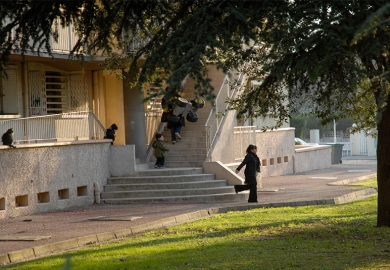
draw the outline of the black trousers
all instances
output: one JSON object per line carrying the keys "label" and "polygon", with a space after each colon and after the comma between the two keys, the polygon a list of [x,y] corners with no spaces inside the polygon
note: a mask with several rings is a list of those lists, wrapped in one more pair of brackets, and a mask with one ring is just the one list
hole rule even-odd
{"label": "black trousers", "polygon": [[165,157],[160,157],[162,158],[155,158],[157,159],[155,165],[158,166],[164,166],[165,161]]}
{"label": "black trousers", "polygon": [[250,190],[248,202],[257,202],[257,184],[247,184],[243,185],[234,185],[236,192],[238,192],[246,190]]}

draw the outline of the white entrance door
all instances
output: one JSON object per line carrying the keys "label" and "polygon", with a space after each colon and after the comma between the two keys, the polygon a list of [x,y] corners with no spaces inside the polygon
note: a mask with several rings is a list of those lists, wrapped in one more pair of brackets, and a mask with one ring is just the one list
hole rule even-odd
{"label": "white entrance door", "polygon": [[3,99],[2,110],[4,114],[18,114],[19,110],[18,109],[18,92],[16,70],[12,69],[8,69],[10,70],[6,70],[6,72],[8,76],[8,78],[3,78],[2,81],[2,91]]}

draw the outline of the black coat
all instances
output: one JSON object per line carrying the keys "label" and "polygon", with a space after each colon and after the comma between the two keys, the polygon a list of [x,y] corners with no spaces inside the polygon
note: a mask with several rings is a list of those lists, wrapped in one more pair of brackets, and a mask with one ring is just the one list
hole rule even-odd
{"label": "black coat", "polygon": [[12,145],[13,141],[13,131],[12,129],[8,129],[2,136],[2,139],[3,145]]}
{"label": "black coat", "polygon": [[251,152],[245,156],[245,157],[241,164],[237,167],[237,170],[241,170],[242,166],[246,166],[244,173],[245,175],[245,183],[248,184],[257,184],[256,176],[260,171],[260,167],[261,163],[260,160],[257,155]]}

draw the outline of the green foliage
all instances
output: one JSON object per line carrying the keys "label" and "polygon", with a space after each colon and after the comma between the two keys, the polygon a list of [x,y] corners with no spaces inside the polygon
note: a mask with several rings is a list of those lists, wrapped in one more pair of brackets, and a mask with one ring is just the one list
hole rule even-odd
{"label": "green foliage", "polygon": [[[372,18],[378,9],[382,8],[376,18],[387,18],[387,1],[358,1],[354,0],[336,1],[305,0],[289,1],[250,1],[212,0],[182,1],[140,0],[135,6],[132,1],[121,0],[107,1],[87,0],[63,1],[7,1],[7,5],[0,5],[0,16],[9,20],[1,20],[0,41],[2,45],[0,63],[5,63],[10,53],[16,50],[22,53],[44,47],[50,52],[50,36],[58,37],[58,27],[72,23],[76,26],[79,39],[71,54],[80,57],[106,52],[112,56],[105,62],[108,68],[139,72],[138,83],[165,81],[169,84],[168,92],[173,93],[187,76],[195,79],[195,90],[197,94],[211,101],[214,97],[205,65],[212,62],[225,71],[236,69],[246,74],[249,78],[263,82],[259,87],[246,86],[238,97],[229,101],[231,108],[237,110],[239,117],[253,118],[271,113],[278,121],[278,125],[288,120],[298,105],[305,104],[306,111],[317,117],[324,125],[335,119],[354,117],[358,127],[375,127],[381,116],[381,112],[387,105],[388,87],[388,47],[390,43],[389,20],[372,19],[368,24],[369,30],[357,35],[356,31],[364,25],[366,18]],[[134,43],[141,44],[136,48],[132,47]],[[17,35],[10,35],[12,28]],[[142,55],[145,61],[138,62]],[[33,39],[32,45],[26,41]],[[117,71],[119,77],[124,76]]]}
{"label": "green foliage", "polygon": [[268,269],[357,269],[386,269],[390,267],[388,251],[388,241],[390,234],[388,228],[375,229],[376,205],[376,196],[372,198],[343,205],[296,207],[266,208],[240,212],[231,212],[168,228],[149,232],[135,237],[114,242],[95,245],[85,249],[69,252],[65,256],[59,255],[6,267],[8,269],[61,269],[69,256],[71,269]]}
{"label": "green foliage", "polygon": [[[302,139],[310,138],[310,130],[314,129],[318,129],[320,133],[320,137],[323,137],[324,132],[330,131],[334,132],[334,127],[333,122],[326,125],[322,125],[320,120],[314,117],[306,116],[307,115],[293,114],[290,119],[290,126],[295,128],[295,137],[298,137]],[[344,133],[348,133],[352,126],[353,122],[353,118],[346,118],[336,121],[336,131],[342,130]]]}
{"label": "green foliage", "polygon": [[[390,226],[390,202],[386,198],[390,191],[387,165],[390,161],[386,154],[390,149],[388,142],[390,119],[388,100],[390,89],[389,55],[390,35],[389,5],[387,0],[368,1],[364,0],[325,1],[321,0],[268,0],[264,1],[242,0],[140,0],[136,2],[125,0],[51,0],[45,1],[7,1],[0,6],[0,40],[1,44],[0,59],[0,72],[12,52],[25,54],[28,50],[36,51],[41,47],[50,52],[50,35],[58,36],[57,27],[74,23],[78,36],[78,40],[72,51],[71,57],[93,56],[99,53],[110,53],[114,56],[109,64],[109,68],[122,68],[128,73],[135,72],[139,84],[164,80],[169,84],[168,95],[173,95],[187,76],[194,79],[196,95],[212,100],[215,96],[205,64],[212,63],[225,72],[234,69],[244,73],[249,79],[263,82],[254,88],[249,82],[235,99],[227,101],[238,116],[250,119],[268,115],[276,119],[276,127],[281,126],[303,103],[306,113],[320,119],[322,126],[340,118],[353,117],[357,126],[356,130],[378,127],[378,181],[384,184],[379,186],[378,224]],[[132,48],[134,42],[141,44],[139,48]],[[115,56],[114,48],[123,54]]]}
{"label": "green foliage", "polygon": [[300,116],[295,117],[290,119],[290,126],[295,128],[295,137],[302,138],[300,139],[305,139],[306,128],[307,118]]}

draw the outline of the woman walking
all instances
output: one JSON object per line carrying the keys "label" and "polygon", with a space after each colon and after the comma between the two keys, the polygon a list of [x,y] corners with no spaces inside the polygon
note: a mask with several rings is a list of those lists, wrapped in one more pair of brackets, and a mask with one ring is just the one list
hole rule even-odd
{"label": "woman walking", "polygon": [[243,166],[246,166],[244,173],[245,177],[245,185],[235,185],[234,187],[236,193],[246,190],[250,190],[248,202],[253,203],[259,202],[257,200],[257,182],[256,175],[260,172],[260,168],[261,162],[257,155],[257,147],[251,143],[247,148],[245,157],[242,163],[237,167],[236,172],[238,174]]}

